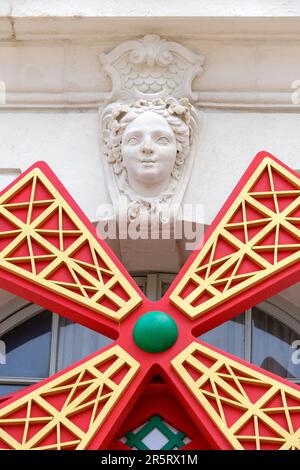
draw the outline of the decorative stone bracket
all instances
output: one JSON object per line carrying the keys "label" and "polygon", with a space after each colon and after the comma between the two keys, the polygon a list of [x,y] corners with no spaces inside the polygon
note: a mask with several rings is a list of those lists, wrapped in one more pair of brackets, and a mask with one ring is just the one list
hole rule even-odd
{"label": "decorative stone bracket", "polygon": [[126,100],[165,98],[171,96],[179,98],[186,97],[192,102],[196,101],[199,97],[199,92],[192,91],[192,83],[194,79],[202,74],[205,57],[194,53],[179,43],[162,39],[157,35],[146,35],[142,39],[126,41],[107,54],[99,54],[100,61],[112,81],[112,90],[108,97],[109,100],[121,99]]}

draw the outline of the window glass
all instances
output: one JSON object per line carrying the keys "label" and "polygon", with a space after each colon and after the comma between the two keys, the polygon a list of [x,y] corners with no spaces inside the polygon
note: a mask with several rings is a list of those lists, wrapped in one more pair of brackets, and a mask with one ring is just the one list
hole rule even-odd
{"label": "window glass", "polygon": [[114,341],[109,338],[85,327],[74,323],[67,319],[61,318],[60,321],[58,348],[58,358],[57,369],[60,370],[80,360],[112,343]]}
{"label": "window glass", "polygon": [[20,390],[26,386],[27,385],[16,385],[4,384],[0,384],[0,397],[2,397],[6,395],[10,394],[16,391]]}
{"label": "window glass", "polygon": [[167,291],[171,284],[171,282],[168,282],[162,281],[161,286],[161,296],[163,297]]}
{"label": "window glass", "polygon": [[257,308],[252,309],[252,362],[257,365],[269,371],[285,378],[300,378],[300,364],[295,363],[295,348],[292,347],[293,342],[299,339],[299,334],[298,334],[275,318],[265,313]]}
{"label": "window glass", "polygon": [[144,294],[146,294],[146,291],[145,284],[140,282],[137,282],[138,287],[139,287]]}
{"label": "window glass", "polygon": [[226,322],[201,336],[199,339],[220,349],[227,352],[244,359],[245,357],[245,315],[244,313],[227,322]]}
{"label": "window glass", "polygon": [[49,373],[49,362],[50,354],[51,334],[52,314],[47,311],[43,311],[32,318],[12,329],[0,338],[5,345],[5,349],[6,355],[5,360],[6,364],[0,364],[0,377],[25,377],[40,378],[47,377]]}

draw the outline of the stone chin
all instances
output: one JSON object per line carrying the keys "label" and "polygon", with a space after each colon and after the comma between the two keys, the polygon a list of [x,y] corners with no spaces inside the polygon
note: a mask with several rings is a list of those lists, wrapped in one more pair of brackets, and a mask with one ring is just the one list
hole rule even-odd
{"label": "stone chin", "polygon": [[156,162],[151,164],[140,163],[137,170],[135,177],[139,182],[141,184],[155,184],[159,183],[160,184],[164,182],[167,184],[169,180],[170,172],[166,173],[163,166],[160,162]]}

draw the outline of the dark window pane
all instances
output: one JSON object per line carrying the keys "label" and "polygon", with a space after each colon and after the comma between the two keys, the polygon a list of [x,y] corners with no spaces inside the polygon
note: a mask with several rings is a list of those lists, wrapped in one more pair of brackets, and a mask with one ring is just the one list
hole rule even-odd
{"label": "dark window pane", "polygon": [[164,296],[171,284],[171,282],[167,282],[163,281],[161,285],[161,296]]}
{"label": "dark window pane", "polygon": [[293,356],[295,350],[292,346],[293,342],[299,339],[299,335],[288,327],[275,318],[254,307],[252,318],[252,362],[257,365],[269,371],[286,378],[300,378],[300,364],[294,363]]}
{"label": "dark window pane", "polygon": [[220,349],[241,358],[244,358],[245,350],[245,314],[243,313],[231,320],[226,322],[201,336],[199,339]]}
{"label": "dark window pane", "polygon": [[139,277],[134,276],[133,278],[138,287],[139,287],[144,294],[146,294],[146,276],[137,276]]}
{"label": "dark window pane", "polygon": [[2,397],[6,395],[10,394],[16,391],[20,390],[26,386],[27,385],[16,385],[4,384],[6,385],[0,384],[0,397]]}
{"label": "dark window pane", "polygon": [[19,325],[1,337],[1,341],[4,341],[6,352],[6,364],[0,364],[0,377],[47,377],[49,373],[49,361],[50,353],[51,331],[52,313],[45,311]]}
{"label": "dark window pane", "polygon": [[58,361],[57,368],[60,370],[80,360],[112,343],[113,341],[109,338],[85,327],[63,318],[61,318],[60,321],[58,355]]}
{"label": "dark window pane", "polygon": [[144,294],[145,294],[145,285],[141,283],[139,283],[137,282],[138,287],[139,287]]}

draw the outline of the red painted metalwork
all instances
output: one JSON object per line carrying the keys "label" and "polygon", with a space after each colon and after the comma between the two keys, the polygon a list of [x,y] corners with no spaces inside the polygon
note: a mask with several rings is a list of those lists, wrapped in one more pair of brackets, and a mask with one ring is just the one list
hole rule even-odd
{"label": "red painted metalwork", "polygon": [[[56,189],[62,201],[73,210],[128,284],[137,294],[130,312],[117,321],[108,315],[97,312],[87,303],[75,300],[41,284],[7,269],[0,261],[0,273],[1,287],[59,314],[115,339],[114,345],[103,350],[108,351],[117,345],[140,364],[134,378],[128,383],[95,432],[91,435],[85,448],[102,449],[123,446],[117,442],[121,434],[153,413],[168,415],[176,427],[185,427],[194,439],[191,447],[221,449],[244,448],[296,448],[300,442],[300,391],[299,387],[230,355],[202,344],[194,338],[300,280],[300,181],[298,175],[267,153],[262,151],[255,158],[211,226],[204,240],[192,255],[160,301],[152,302],[142,293],[113,253],[97,235],[95,229],[45,163],[37,163],[9,187],[13,188],[35,168],[39,169]],[[166,312],[176,321],[180,335],[174,345],[164,352],[152,354],[142,351],[135,343],[131,332],[139,316],[154,310]],[[0,448],[12,448],[1,434],[1,429],[17,440],[20,429],[18,417],[23,423],[25,410],[1,415],[2,411],[34,391],[38,395],[41,387],[52,382],[96,357],[98,353],[85,360],[36,385],[17,393],[0,404]],[[0,220],[0,255],[18,234],[13,232],[15,228],[2,213]],[[263,230],[270,221],[276,225],[283,213],[289,230],[269,232],[251,248],[248,240]],[[263,168],[248,192],[254,204],[243,213],[239,205],[244,189],[259,168]],[[238,252],[254,251],[253,260],[246,256],[237,262],[238,267],[222,270],[224,264]],[[210,270],[221,268],[220,278],[213,278],[205,292],[201,286],[208,264]],[[114,293],[127,303],[131,298],[121,281]],[[37,201],[54,199],[46,186],[40,185]],[[161,395],[157,394],[158,385],[148,385],[154,375],[160,375],[167,385],[161,386]],[[67,213],[62,216],[68,230],[76,232],[78,226]],[[88,265],[91,252],[87,245],[76,258]],[[15,204],[27,200],[31,189],[24,188],[16,195]],[[185,275],[197,278],[197,282],[187,281],[181,291],[175,290]],[[52,403],[64,400],[57,391],[52,393]],[[37,203],[35,218],[48,208]],[[187,299],[198,287],[199,295],[189,304]],[[12,256],[26,257],[26,248],[19,246],[19,253]],[[213,255],[209,244],[215,232],[216,241]],[[61,272],[59,280],[70,282],[69,274]],[[43,441],[45,447],[56,440],[52,435]],[[89,418],[82,411],[80,429]],[[64,448],[76,448],[80,438],[76,436],[76,444],[66,444]],[[245,242],[245,213],[247,218],[247,238]],[[264,260],[255,263],[256,252]],[[21,209],[15,216],[26,219]],[[65,429],[65,442],[72,442]],[[114,377],[116,386],[124,379]],[[225,230],[229,239],[225,240],[221,230]],[[108,301],[101,307],[113,308]],[[201,255],[206,249],[208,255],[201,260]],[[225,220],[234,205],[234,213]],[[23,265],[24,270],[31,270],[32,266]],[[196,276],[194,264],[199,259]],[[212,298],[216,303],[206,308]],[[38,416],[42,411],[37,408],[34,413]],[[181,404],[182,409],[177,408],[176,401]],[[270,189],[270,171],[273,185]],[[73,426],[72,416],[67,416]],[[242,423],[236,430],[235,423]],[[279,264],[283,260],[287,260],[287,264]],[[259,404],[263,396],[266,402]],[[235,291],[234,286],[243,285]],[[32,249],[41,250],[41,245]],[[68,239],[69,245],[75,241]],[[234,242],[231,237],[234,230]]]}

